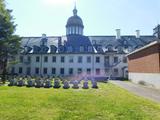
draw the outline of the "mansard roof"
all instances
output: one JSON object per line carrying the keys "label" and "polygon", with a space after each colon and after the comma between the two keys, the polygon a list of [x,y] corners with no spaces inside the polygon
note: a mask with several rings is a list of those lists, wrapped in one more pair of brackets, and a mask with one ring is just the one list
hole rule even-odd
{"label": "mansard roof", "polygon": [[[45,46],[42,46],[40,45],[41,37],[23,37],[22,42],[22,47],[27,47],[28,49],[29,50],[25,53],[36,53],[36,54],[40,53],[105,53],[113,51],[113,52],[117,51],[119,54],[118,49],[121,50],[123,49],[123,52],[120,53],[128,53],[138,48],[142,47],[151,42],[155,40],[156,37],[154,36],[141,36],[140,38],[136,38],[136,36],[121,36],[121,39],[116,39],[116,36],[90,36],[74,35],[70,35],[68,36],[51,36],[47,37],[47,42]],[[83,45],[84,49],[82,52],[80,49]],[[36,51],[37,50],[38,51],[34,52],[34,47]],[[45,51],[43,52],[43,48]]]}

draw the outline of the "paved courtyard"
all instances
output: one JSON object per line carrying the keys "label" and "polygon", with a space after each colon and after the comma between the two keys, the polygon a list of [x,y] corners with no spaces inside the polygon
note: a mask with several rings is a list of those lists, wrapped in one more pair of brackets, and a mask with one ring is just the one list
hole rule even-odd
{"label": "paved courtyard", "polygon": [[149,88],[145,86],[140,85],[132,83],[133,82],[127,82],[115,80],[116,81],[110,81],[110,82],[123,88],[139,96],[141,96],[156,102],[159,102],[160,104],[160,90],[152,89],[154,88]]}

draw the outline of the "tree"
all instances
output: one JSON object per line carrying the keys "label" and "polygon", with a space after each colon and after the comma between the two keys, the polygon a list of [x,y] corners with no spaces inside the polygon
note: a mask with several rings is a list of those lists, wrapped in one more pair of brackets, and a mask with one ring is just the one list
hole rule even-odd
{"label": "tree", "polygon": [[14,33],[16,29],[16,24],[15,26],[13,19],[14,21],[14,19],[11,14],[12,10],[7,9],[6,6],[5,2],[4,0],[0,0],[0,67],[2,76],[2,80],[4,84],[5,83],[7,72],[7,65],[10,60],[12,60],[12,59],[18,52],[20,48],[20,42],[21,38],[18,36],[14,34]]}

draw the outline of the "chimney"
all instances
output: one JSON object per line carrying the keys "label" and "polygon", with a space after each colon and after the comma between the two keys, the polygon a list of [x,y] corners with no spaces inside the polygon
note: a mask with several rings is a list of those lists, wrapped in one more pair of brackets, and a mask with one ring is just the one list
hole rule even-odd
{"label": "chimney", "polygon": [[42,39],[45,38],[46,38],[46,34],[42,34]]}
{"label": "chimney", "polygon": [[60,37],[58,37],[58,46],[62,45],[62,38]]}
{"label": "chimney", "polygon": [[136,38],[140,38],[140,30],[136,30]]}
{"label": "chimney", "polygon": [[153,35],[160,39],[160,25],[159,24],[152,30],[154,31]]}
{"label": "chimney", "polygon": [[121,30],[120,29],[116,29],[116,39],[121,39]]}
{"label": "chimney", "polygon": [[42,36],[40,42],[40,46],[48,45],[47,44],[47,38],[46,34],[42,34]]}

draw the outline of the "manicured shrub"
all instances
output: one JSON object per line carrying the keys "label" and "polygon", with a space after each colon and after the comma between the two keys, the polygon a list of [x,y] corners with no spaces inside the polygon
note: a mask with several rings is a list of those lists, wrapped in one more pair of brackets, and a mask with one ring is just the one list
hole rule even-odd
{"label": "manicured shrub", "polygon": [[54,82],[54,86],[52,87],[56,88],[60,88],[61,87],[60,82],[60,80],[59,79],[55,79]]}
{"label": "manicured shrub", "polygon": [[78,82],[79,81],[75,80],[74,79],[72,88],[74,89],[78,89],[79,88],[78,83]]}
{"label": "manicured shrub", "polygon": [[35,82],[35,87],[38,88],[45,86],[43,84],[43,80],[41,79],[37,79]]}
{"label": "manicured shrub", "polygon": [[97,82],[95,79],[92,79],[92,88],[98,89]]}
{"label": "manicured shrub", "polygon": [[27,81],[27,87],[33,87],[34,85],[34,81],[30,79]]}
{"label": "manicured shrub", "polygon": [[70,87],[69,83],[66,79],[64,82],[64,84],[63,88],[65,89],[69,89]]}
{"label": "manicured shrub", "polygon": [[51,82],[51,81],[47,79],[47,80],[45,81],[44,88],[48,88],[52,87]]}
{"label": "manicured shrub", "polygon": [[17,79],[15,78],[11,78],[13,79],[9,80],[9,82],[8,86],[16,86],[17,84]]}
{"label": "manicured shrub", "polygon": [[24,86],[25,84],[24,80],[21,78],[20,78],[17,83],[17,86],[20,87]]}
{"label": "manicured shrub", "polygon": [[89,88],[88,83],[88,81],[84,81],[83,83],[83,87],[81,88],[85,89],[88,89]]}

